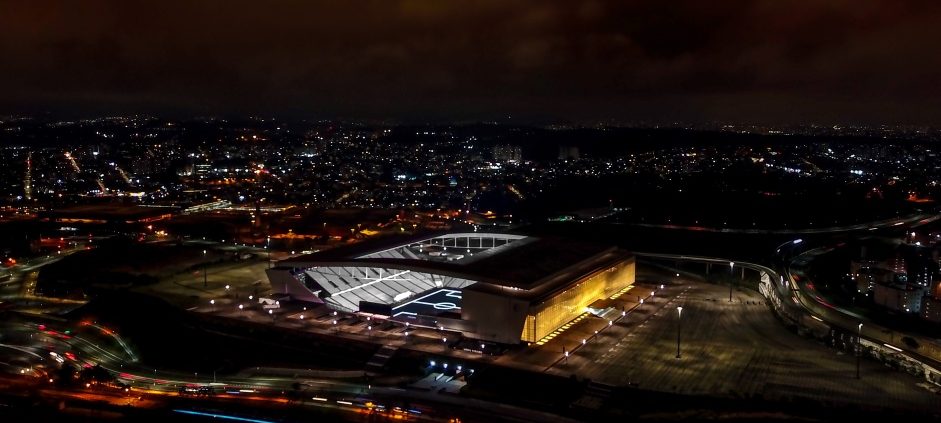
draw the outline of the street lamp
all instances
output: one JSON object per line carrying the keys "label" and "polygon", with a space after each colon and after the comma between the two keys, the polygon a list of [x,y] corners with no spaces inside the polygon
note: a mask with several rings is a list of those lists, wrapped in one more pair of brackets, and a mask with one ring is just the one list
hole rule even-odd
{"label": "street lamp", "polygon": [[208,287],[207,274],[207,267],[206,258],[207,250],[204,249],[203,252],[203,259],[204,257],[203,264],[204,288]]}
{"label": "street lamp", "polygon": [[729,296],[729,301],[731,304],[732,300],[732,296],[733,288],[732,282],[733,276],[733,271],[735,263],[730,261],[729,263],[730,267],[730,278],[729,283],[730,287]]}
{"label": "street lamp", "polygon": [[676,358],[679,359],[681,358],[680,346],[681,344],[681,320],[682,306],[677,306],[677,313],[678,318],[677,323],[677,349]]}
{"label": "street lamp", "polygon": [[859,322],[857,329],[858,329],[857,333],[856,346],[856,378],[860,380],[860,368],[861,350],[861,346],[860,342],[861,338],[861,329],[863,326],[863,324]]}
{"label": "street lamp", "polygon": [[271,256],[270,241],[271,237],[267,235],[266,240],[266,246],[267,254],[268,268],[271,268]]}

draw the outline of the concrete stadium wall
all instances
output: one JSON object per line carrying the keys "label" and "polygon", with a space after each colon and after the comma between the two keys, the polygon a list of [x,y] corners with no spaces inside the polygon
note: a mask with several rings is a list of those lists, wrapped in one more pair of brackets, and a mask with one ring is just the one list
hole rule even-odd
{"label": "concrete stadium wall", "polygon": [[477,330],[471,337],[476,339],[509,344],[518,344],[529,308],[529,302],[507,296],[503,296],[471,290],[464,290],[462,296],[462,319],[476,322]]}
{"label": "concrete stadium wall", "polygon": [[315,295],[297,278],[291,273],[291,269],[285,268],[268,268],[266,273],[274,293],[279,294],[287,295],[296,300],[303,301],[322,303],[322,300]]}

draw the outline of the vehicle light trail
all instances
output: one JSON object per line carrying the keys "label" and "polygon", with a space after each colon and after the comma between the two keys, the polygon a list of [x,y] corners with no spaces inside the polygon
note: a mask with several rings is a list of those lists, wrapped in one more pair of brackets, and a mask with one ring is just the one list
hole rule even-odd
{"label": "vehicle light trail", "polygon": [[179,413],[185,414],[208,417],[230,420],[247,422],[260,423],[275,423],[272,421],[264,420],[240,417],[214,413],[208,413],[196,411],[176,409],[172,411]]}

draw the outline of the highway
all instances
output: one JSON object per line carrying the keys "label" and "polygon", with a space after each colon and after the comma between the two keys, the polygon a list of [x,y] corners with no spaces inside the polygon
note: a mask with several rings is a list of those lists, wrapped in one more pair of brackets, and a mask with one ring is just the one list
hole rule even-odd
{"label": "highway", "polygon": [[[821,252],[821,248],[814,248],[801,253],[784,266],[785,278],[790,285],[792,294],[797,301],[810,315],[822,320],[845,333],[860,333],[862,338],[878,345],[886,346],[924,364],[933,369],[934,373],[941,374],[941,348],[934,339],[916,334],[897,331],[882,326],[861,315],[828,302],[816,293],[811,281],[807,279],[798,280],[791,272],[791,264],[798,260],[804,260]],[[913,338],[922,348],[914,349],[901,340],[905,337]],[[861,329],[857,326],[863,324]]]}
{"label": "highway", "polygon": [[849,225],[815,228],[783,229],[766,229],[722,228],[660,224],[631,223],[633,226],[676,230],[677,229],[704,232],[767,235],[793,235],[830,234],[860,231],[872,231],[882,229],[892,229],[901,226],[919,226],[941,220],[941,214],[931,213],[918,213],[907,216]]}
{"label": "highway", "polygon": [[[246,402],[286,403],[299,383],[295,403],[311,407],[338,409],[361,413],[365,403],[370,401],[376,405],[389,404],[388,409],[401,402],[426,404],[425,413],[411,415],[410,420],[447,421],[457,410],[463,415],[483,416],[488,420],[507,419],[522,421],[568,421],[561,417],[537,410],[477,399],[439,394],[435,392],[333,379],[304,377],[304,369],[296,369],[297,378],[290,373],[266,374],[265,370],[217,377],[210,374],[188,373],[148,367],[139,361],[136,354],[116,332],[91,322],[84,322],[74,325],[65,322],[40,324],[19,318],[0,321],[0,333],[4,342],[0,344],[0,366],[7,367],[3,372],[35,377],[34,381],[43,389],[54,390],[60,395],[66,395],[69,389],[44,385],[46,378],[51,377],[58,362],[69,362],[80,368],[99,365],[115,374],[118,381],[126,383],[136,395],[145,395],[151,399],[159,397],[189,397],[199,404],[202,390],[209,387],[214,390],[213,399]],[[86,396],[89,402],[106,393],[100,393],[100,388],[91,387],[89,391],[78,387],[75,395]]]}

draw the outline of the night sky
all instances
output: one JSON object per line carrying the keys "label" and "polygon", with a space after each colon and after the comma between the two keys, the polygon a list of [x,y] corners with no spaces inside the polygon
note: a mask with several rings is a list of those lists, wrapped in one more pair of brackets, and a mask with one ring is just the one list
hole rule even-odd
{"label": "night sky", "polygon": [[0,113],[49,113],[84,116],[141,112],[173,115],[256,114],[265,116],[383,118],[418,120],[516,119],[522,123],[529,120],[724,121],[783,123],[896,123],[941,125],[941,1],[868,0],[562,1],[313,1],[70,1],[0,0]]}

